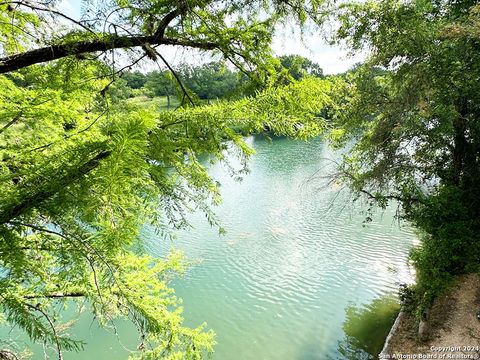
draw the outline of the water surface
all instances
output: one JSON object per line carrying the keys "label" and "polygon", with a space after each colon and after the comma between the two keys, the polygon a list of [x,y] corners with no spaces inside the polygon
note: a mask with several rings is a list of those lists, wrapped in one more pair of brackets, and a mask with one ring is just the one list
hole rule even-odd
{"label": "water surface", "polygon": [[[217,229],[212,229],[201,213],[191,216],[192,229],[177,233],[178,238],[173,241],[159,239],[153,230],[147,227],[142,234],[145,248],[151,253],[162,257],[171,246],[183,249],[187,257],[202,261],[188,270],[184,278],[175,280],[173,285],[177,293],[184,301],[186,324],[196,327],[206,321],[218,336],[213,359],[242,360],[274,359],[279,360],[308,360],[332,358],[342,358],[338,348],[344,337],[343,327],[346,309],[352,306],[362,306],[387,293],[396,291],[399,282],[410,281],[406,258],[415,237],[407,227],[401,227],[393,217],[395,208],[377,212],[369,224],[364,226],[366,205],[358,202],[354,206],[347,191],[339,191],[339,185],[334,183],[326,187],[321,179],[332,167],[331,159],[335,157],[320,139],[307,143],[280,138],[269,142],[261,137],[252,137],[247,140],[257,152],[249,162],[250,172],[241,183],[234,181],[220,164],[212,165],[209,172],[221,185],[223,204],[214,210],[228,234],[219,237]],[[89,342],[84,352],[77,354],[66,354],[64,359],[123,359],[127,356],[124,347],[135,348],[137,338],[132,328],[119,322],[118,330],[124,341],[121,346],[115,336],[100,329],[83,318],[75,334]]]}
{"label": "water surface", "polygon": [[[184,299],[185,315],[188,325],[198,325],[205,321],[217,334],[217,344],[214,359],[251,360],[263,359],[308,360],[341,357],[337,348],[344,335],[342,327],[345,317],[345,309],[352,305],[365,305],[375,298],[397,289],[398,283],[410,280],[406,260],[414,236],[407,228],[403,229],[393,217],[395,209],[376,213],[373,222],[364,227],[366,204],[351,205],[351,197],[346,190],[339,193],[339,185],[334,183],[326,188],[321,177],[333,168],[330,159],[336,158],[320,139],[307,143],[280,138],[270,142],[260,137],[248,139],[256,152],[249,164],[251,173],[240,183],[231,179],[221,165],[213,166],[209,173],[222,184],[223,204],[216,211],[228,234],[218,237],[217,231],[209,226],[201,214],[192,218],[193,229],[179,234],[174,244],[185,251],[187,257],[202,260],[200,264],[190,269],[184,279],[176,281],[174,285],[178,295]],[[169,245],[159,245],[152,233],[145,232],[144,237],[151,252],[161,254]]]}

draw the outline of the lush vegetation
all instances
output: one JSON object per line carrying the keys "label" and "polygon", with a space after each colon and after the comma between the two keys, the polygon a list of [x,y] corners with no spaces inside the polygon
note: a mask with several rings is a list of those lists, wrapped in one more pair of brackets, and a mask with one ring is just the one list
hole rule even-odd
{"label": "lush vegetation", "polygon": [[[278,89],[265,81],[277,62],[269,51],[274,24],[294,8],[297,19],[302,22],[305,10],[302,2],[269,4],[262,1],[243,4],[239,1],[119,1],[85,2],[83,21],[77,22],[40,2],[0,3],[0,36],[2,56],[0,63],[0,119],[0,169],[2,198],[0,204],[0,297],[1,321],[25,332],[33,341],[44,344],[61,359],[64,350],[81,350],[83,343],[69,336],[69,323],[62,320],[64,306],[88,307],[100,324],[111,325],[116,318],[129,318],[138,329],[138,351],[131,354],[131,358],[199,359],[212,350],[215,335],[201,327],[193,329],[182,326],[181,307],[168,283],[174,274],[181,274],[187,262],[175,251],[163,260],[133,251],[142,224],[149,223],[156,227],[160,238],[172,229],[185,226],[187,211],[204,211],[211,224],[216,221],[208,206],[219,202],[218,184],[211,179],[197,158],[205,153],[222,162],[226,151],[234,152],[244,162],[251,152],[232,126],[259,131],[266,125],[276,133],[302,138],[319,134],[325,123],[317,114],[329,101],[330,85],[325,81],[309,79]],[[118,58],[129,56],[131,64],[147,57],[168,67],[156,45],[194,47],[222,55],[246,73],[259,90],[256,95],[229,102],[217,102],[209,107],[194,107],[196,100],[191,91],[179,82],[181,108],[176,111],[163,112],[122,100],[128,84],[140,88],[146,86],[157,94],[172,82],[160,82],[165,73],[155,72],[142,84],[142,77],[122,79],[125,69],[116,63]],[[0,344],[0,357],[12,357],[18,350],[8,341]],[[206,75],[218,71],[205,66]],[[236,174],[246,171],[243,167],[231,170]]]}
{"label": "lush vegetation", "polygon": [[447,2],[426,1],[408,2],[386,1],[347,4],[341,7],[339,17],[342,22],[338,37],[345,40],[355,49],[369,47],[373,54],[348,80],[355,89],[346,89],[342,95],[336,134],[340,145],[354,138],[355,144],[346,158],[341,170],[342,176],[354,190],[364,194],[375,203],[384,206],[390,201],[399,202],[403,217],[412,222],[420,233],[422,245],[413,251],[412,258],[418,271],[418,282],[415,293],[420,315],[447,283],[451,275],[477,270],[480,263],[480,213],[477,204],[480,198],[480,104],[478,79],[480,75],[479,29],[480,19],[480,7],[471,1]]}
{"label": "lush vegetation", "polygon": [[[420,277],[415,289],[408,292],[420,314],[454,274],[479,270],[480,130],[479,120],[480,36],[480,7],[472,1],[443,2],[431,1],[406,2],[391,0],[348,2],[331,9],[321,1],[197,1],[109,1],[85,1],[81,22],[74,20],[49,6],[55,2],[16,1],[0,3],[0,171],[1,181],[0,222],[0,320],[24,330],[31,339],[54,348],[61,360],[63,350],[81,350],[82,343],[69,337],[67,324],[62,324],[60,305],[87,303],[101,325],[120,317],[130,318],[139,330],[139,349],[131,358],[200,359],[213,348],[214,334],[201,328],[192,329],[182,326],[181,307],[168,283],[174,274],[181,273],[187,264],[176,251],[163,260],[131,251],[143,223],[152,223],[163,237],[172,229],[186,226],[185,213],[202,210],[213,225],[217,222],[209,206],[220,202],[218,187],[197,159],[205,153],[222,162],[226,151],[235,152],[245,166],[232,172],[242,174],[251,151],[234,129],[257,132],[267,128],[274,133],[305,139],[326,132],[334,146],[349,148],[335,176],[374,204],[384,207],[391,201],[399,204],[399,214],[418,228],[423,244],[412,253]],[[302,26],[308,19],[320,23],[327,11],[341,23],[335,41],[344,41],[354,50],[368,49],[372,52],[366,62],[342,77],[324,79],[319,65],[299,56],[273,57],[270,46],[276,25],[288,18]],[[197,66],[172,67],[161,54],[162,45],[194,48],[223,59]],[[146,59],[157,64],[160,70],[145,74],[128,69]],[[162,112],[139,96],[150,98],[166,97],[162,107],[179,107],[176,111]],[[18,349],[0,350],[4,357]],[[210,106],[198,106],[217,98]]]}
{"label": "lush vegetation", "polygon": [[[146,73],[138,71],[126,71],[122,73],[121,79],[117,80],[118,97],[123,99],[141,96],[152,98],[165,96],[168,102],[176,98],[182,99],[185,89],[196,103],[208,103],[212,100],[225,99],[236,99],[246,96],[255,95],[255,91],[261,89],[263,85],[254,81],[244,73],[235,68],[230,68],[225,61],[211,61],[200,65],[193,65],[184,63],[161,71],[156,70]],[[277,83],[287,84],[294,80],[300,80],[306,77],[323,78],[323,71],[319,65],[304,57],[297,55],[286,55],[270,59],[275,69],[275,78]],[[180,80],[182,87],[178,86]]]}

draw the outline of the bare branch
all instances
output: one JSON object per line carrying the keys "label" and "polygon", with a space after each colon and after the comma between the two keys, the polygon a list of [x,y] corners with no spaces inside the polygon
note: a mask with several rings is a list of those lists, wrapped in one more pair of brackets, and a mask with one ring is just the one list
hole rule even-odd
{"label": "bare branch", "polygon": [[46,294],[28,295],[22,296],[26,299],[51,298],[50,299],[64,298],[79,297],[83,297],[87,296],[83,293],[79,292],[73,292],[71,293],[56,293]]}
{"label": "bare branch", "polygon": [[38,226],[33,224],[31,224],[15,221],[9,221],[8,223],[12,225],[19,226],[27,227],[33,230],[42,232],[61,237],[68,240],[69,238],[65,235],[59,232],[43,227]]}
{"label": "bare branch", "polygon": [[164,37],[164,34],[167,27],[173,19],[180,15],[184,11],[182,11],[181,7],[179,7],[166,15],[160,22],[160,23],[154,35],[155,39],[160,39]]}

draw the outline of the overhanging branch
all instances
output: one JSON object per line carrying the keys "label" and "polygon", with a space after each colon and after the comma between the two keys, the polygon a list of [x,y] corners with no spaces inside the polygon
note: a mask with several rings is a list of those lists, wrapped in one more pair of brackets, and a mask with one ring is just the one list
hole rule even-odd
{"label": "overhanging branch", "polygon": [[[19,216],[53,196],[60,190],[55,186],[50,184],[50,185],[30,195],[25,196],[21,201],[6,206],[0,213],[0,224],[10,222]],[[97,168],[101,161],[111,155],[111,152],[107,150],[102,150],[93,158],[84,163],[77,168],[73,168],[62,177],[58,179],[58,183],[64,184],[68,185],[78,180],[96,168]]]}
{"label": "overhanging branch", "polygon": [[47,12],[51,14],[59,16],[81,27],[87,31],[91,33],[95,34],[94,31],[83,24],[79,21],[76,20],[61,12],[51,8],[47,8],[38,6],[27,1],[11,1],[10,4],[11,5],[23,6],[29,8],[29,9],[43,12]]}
{"label": "overhanging branch", "polygon": [[71,293],[54,293],[46,294],[26,295],[23,297],[26,299],[37,299],[42,298],[59,299],[64,298],[79,297],[83,297],[87,296],[84,293],[80,292],[73,292]]}
{"label": "overhanging branch", "polygon": [[365,195],[370,199],[375,201],[384,200],[382,199],[390,200],[394,200],[403,203],[412,203],[417,202],[420,200],[415,197],[408,197],[408,198],[390,194],[386,195],[375,195],[368,191],[364,189],[360,189],[359,192]]}
{"label": "overhanging branch", "polygon": [[108,35],[108,37],[101,39],[96,39],[53,45],[13,55],[0,59],[0,73],[5,73],[27,67],[31,65],[60,59],[71,55],[75,55],[115,49],[136,47],[144,44],[159,45],[168,45],[195,48],[205,50],[212,50],[217,48],[217,44],[214,43],[191,40],[164,38],[160,38],[156,35],[146,36],[141,35],[135,36],[126,36]]}

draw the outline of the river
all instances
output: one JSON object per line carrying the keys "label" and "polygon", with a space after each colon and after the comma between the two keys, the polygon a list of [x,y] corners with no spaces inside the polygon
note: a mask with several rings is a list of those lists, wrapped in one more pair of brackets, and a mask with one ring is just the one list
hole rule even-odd
{"label": "river", "polygon": [[[364,224],[366,204],[361,202],[352,203],[352,196],[335,183],[325,187],[322,178],[332,167],[331,159],[336,157],[319,138],[308,143],[281,138],[270,141],[259,136],[246,139],[256,152],[249,162],[250,173],[240,182],[234,181],[220,164],[212,165],[209,172],[221,185],[223,202],[215,211],[227,233],[219,237],[218,230],[210,227],[202,214],[191,215],[192,228],[178,233],[175,241],[161,239],[148,227],[141,233],[145,247],[150,253],[161,256],[172,246],[182,249],[195,263],[182,278],[174,281],[173,286],[184,302],[186,325],[197,326],[204,322],[217,333],[214,360],[254,360],[265,359],[286,360],[343,359],[338,346],[345,339],[344,326],[346,309],[353,305],[362,307],[383,295],[396,291],[398,284],[411,280],[406,259],[414,241],[414,234],[406,225],[401,226],[394,218],[395,208],[375,212],[372,222]],[[123,341],[121,346],[116,337],[83,319],[74,333],[88,342],[83,353],[65,355],[65,359],[123,359],[127,356],[123,346],[135,349],[136,337],[130,327],[121,322],[117,325]]]}

